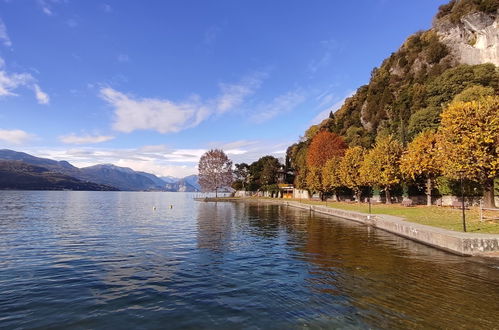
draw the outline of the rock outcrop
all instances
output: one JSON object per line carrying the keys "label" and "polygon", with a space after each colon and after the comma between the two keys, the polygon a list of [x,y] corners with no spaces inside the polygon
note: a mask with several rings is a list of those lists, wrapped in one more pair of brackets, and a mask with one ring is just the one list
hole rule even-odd
{"label": "rock outcrop", "polygon": [[482,12],[476,12],[463,16],[458,24],[453,23],[449,20],[445,18],[434,21],[434,28],[438,35],[441,42],[447,46],[455,60],[459,63],[473,65],[485,63],[492,63],[499,67],[499,14],[489,14]]}

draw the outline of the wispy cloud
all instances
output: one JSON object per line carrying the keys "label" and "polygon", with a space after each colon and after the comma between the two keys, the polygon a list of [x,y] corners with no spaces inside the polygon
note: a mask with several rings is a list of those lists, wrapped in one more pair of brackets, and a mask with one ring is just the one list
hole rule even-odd
{"label": "wispy cloud", "polygon": [[0,57],[0,97],[11,96],[16,96],[15,90],[21,87],[27,87],[33,90],[38,103],[43,104],[48,104],[50,100],[48,95],[41,90],[40,86],[36,83],[36,79],[32,75],[28,73],[8,73],[5,69],[5,64],[4,60]]}
{"label": "wispy cloud", "polygon": [[263,75],[257,74],[244,78],[240,83],[234,84],[223,84],[220,86],[221,90],[221,94],[214,99],[203,101],[200,97],[194,96],[182,102],[175,102],[167,99],[147,98],[139,98],[126,94],[109,87],[100,89],[100,96],[109,104],[114,108],[114,119],[113,128],[118,131],[128,133],[138,130],[153,130],[163,133],[168,133],[177,132],[184,129],[196,126],[213,114],[222,114],[241,105],[248,96],[252,95],[255,91],[260,86]]}
{"label": "wispy cloud", "polygon": [[320,69],[329,66],[333,57],[333,52],[340,49],[339,45],[336,40],[331,39],[329,40],[324,40],[320,42],[322,50],[322,55],[319,57],[310,61],[308,66],[308,70],[312,73],[316,73]]}
{"label": "wispy cloud", "polygon": [[7,32],[7,29],[2,19],[0,19],[0,40],[4,45],[5,46],[10,48],[12,45],[12,43]]}
{"label": "wispy cloud", "polygon": [[286,113],[292,110],[305,101],[306,97],[304,92],[300,90],[294,90],[278,96],[273,99],[270,103],[258,106],[257,106],[255,114],[251,116],[251,120],[256,123],[262,123],[284,113]]}
{"label": "wispy cloud", "polygon": [[50,101],[49,95],[42,91],[38,84],[34,84],[33,86],[35,93],[36,98],[39,104],[48,104]]}
{"label": "wispy cloud", "polygon": [[257,73],[242,79],[241,83],[235,84],[220,84],[220,88],[223,93],[216,99],[216,109],[218,113],[223,113],[236,107],[241,105],[246,97],[252,94],[260,87],[262,82],[268,75],[264,73]]}
{"label": "wispy cloud", "polygon": [[34,138],[34,135],[28,133],[22,130],[8,130],[0,129],[0,141],[7,144],[18,145],[28,142]]}
{"label": "wispy cloud", "polygon": [[84,135],[80,136],[73,134],[63,136],[59,137],[59,140],[64,143],[69,144],[95,144],[105,142],[114,139],[114,136],[98,135]]}
{"label": "wispy cloud", "polygon": [[53,8],[52,10],[53,5],[65,2],[65,0],[37,0],[38,5],[41,9],[44,14],[48,16],[53,16],[54,14]]}

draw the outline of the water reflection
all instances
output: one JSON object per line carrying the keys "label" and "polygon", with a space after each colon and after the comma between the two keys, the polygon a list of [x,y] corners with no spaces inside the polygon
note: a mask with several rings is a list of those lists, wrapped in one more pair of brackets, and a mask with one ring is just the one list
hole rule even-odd
{"label": "water reflection", "polygon": [[458,257],[358,224],[280,205],[261,203],[195,203],[191,195],[171,193],[77,192],[0,192],[0,328],[136,328],[238,328],[245,327],[268,328],[320,327],[329,328],[494,328],[498,325],[499,269]]}

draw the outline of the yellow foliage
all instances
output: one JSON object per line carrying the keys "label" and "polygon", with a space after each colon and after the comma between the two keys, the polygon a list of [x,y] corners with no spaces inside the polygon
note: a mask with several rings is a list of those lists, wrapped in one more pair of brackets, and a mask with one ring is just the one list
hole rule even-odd
{"label": "yellow foliage", "polygon": [[369,185],[378,185],[384,187],[389,187],[400,182],[399,160],[402,153],[402,145],[391,135],[378,138],[373,149],[370,150],[365,157],[360,169],[360,174],[362,181]]}
{"label": "yellow foliage", "polygon": [[439,129],[439,138],[438,143],[440,159],[444,175],[455,179],[464,178],[479,182],[484,182],[498,177],[499,173],[499,96],[488,96],[472,102],[455,102],[451,104],[443,111],[441,125]]}
{"label": "yellow foliage", "polygon": [[322,170],[323,187],[324,191],[332,191],[336,188],[343,186],[341,180],[339,173],[339,165],[341,161],[341,158],[336,156],[328,160]]}
{"label": "yellow foliage", "polygon": [[313,166],[315,167],[310,167],[306,176],[306,180],[307,188],[312,191],[315,192],[321,192],[323,191],[322,178],[322,172],[321,168],[317,167]]}
{"label": "yellow foliage", "polygon": [[408,145],[407,149],[402,156],[400,162],[400,170],[403,175],[413,180],[420,176],[429,177],[433,177],[439,174],[440,170],[440,167],[437,161],[437,135],[434,131],[427,130],[416,136],[412,142]]}
{"label": "yellow foliage", "polygon": [[338,172],[342,183],[345,186],[356,191],[360,190],[360,187],[364,185],[365,183],[361,175],[361,171],[360,171],[362,163],[366,154],[367,153],[365,149],[359,146],[348,148],[345,154],[341,161]]}

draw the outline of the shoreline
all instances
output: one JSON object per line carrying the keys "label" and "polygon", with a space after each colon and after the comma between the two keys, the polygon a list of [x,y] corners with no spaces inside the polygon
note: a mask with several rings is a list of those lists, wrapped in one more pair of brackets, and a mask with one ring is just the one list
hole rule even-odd
{"label": "shoreline", "polygon": [[318,205],[305,204],[293,201],[281,199],[246,198],[238,197],[230,197],[226,198],[195,198],[196,201],[213,202],[260,202],[284,205],[308,210],[322,214],[338,217],[371,226],[420,243],[461,256],[469,256],[478,257],[490,260],[499,261],[499,234],[484,234],[459,232],[441,228],[410,222],[400,217],[388,215],[363,213],[354,211],[350,211]]}

